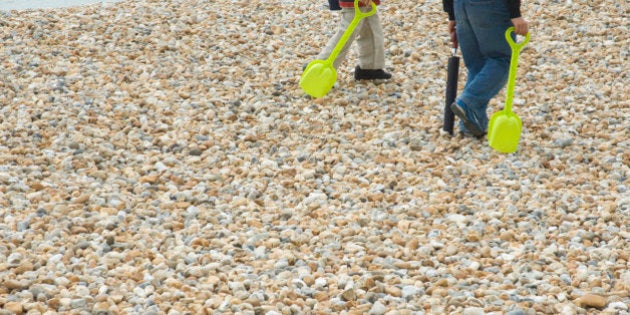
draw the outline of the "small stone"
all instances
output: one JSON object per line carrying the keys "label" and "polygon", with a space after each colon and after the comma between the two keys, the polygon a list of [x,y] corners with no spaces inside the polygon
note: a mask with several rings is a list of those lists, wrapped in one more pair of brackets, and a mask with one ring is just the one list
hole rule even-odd
{"label": "small stone", "polygon": [[410,285],[407,285],[402,288],[401,293],[403,298],[408,300],[412,298],[414,296],[418,294],[421,290],[418,288],[414,286]]}
{"label": "small stone", "polygon": [[56,277],[54,281],[56,285],[63,287],[67,287],[71,282],[68,278],[64,277],[58,277],[57,279]]}
{"label": "small stone", "polygon": [[100,301],[102,302],[96,302],[93,307],[92,309],[93,313],[100,314],[109,314],[110,307],[109,303],[105,301]]}
{"label": "small stone", "polygon": [[503,241],[513,241],[515,238],[515,236],[513,232],[511,231],[506,231],[500,234],[500,239]]}
{"label": "small stone", "polygon": [[315,288],[321,290],[327,287],[328,282],[327,282],[326,278],[323,278],[321,277],[316,279],[314,284]]}
{"label": "small stone", "polygon": [[466,235],[466,239],[470,242],[479,242],[480,238],[480,236],[479,232],[475,231],[471,231]]}
{"label": "small stone", "polygon": [[80,241],[76,246],[78,248],[83,250],[89,247],[90,247],[90,243],[88,241],[82,240],[84,241]]}
{"label": "small stone", "polygon": [[477,307],[466,307],[463,311],[463,315],[483,315],[484,313],[484,312],[483,308]]}
{"label": "small stone", "polygon": [[342,292],[341,297],[343,301],[355,301],[357,297],[355,292],[354,289],[349,289]]}
{"label": "small stone", "polygon": [[371,315],[381,315],[386,313],[387,309],[388,308],[379,301],[376,301],[372,306],[369,311],[368,314]]}
{"label": "small stone", "polygon": [[21,253],[11,253],[6,260],[8,267],[15,267],[19,266],[22,261],[23,257]]}
{"label": "small stone", "polygon": [[609,309],[619,310],[625,312],[627,312],[629,309],[629,305],[623,302],[617,301],[619,302],[613,302],[607,305]]}
{"label": "small stone", "polygon": [[26,280],[20,280],[20,281],[13,279],[12,279],[3,283],[3,286],[8,289],[11,290],[22,290],[28,287],[29,285]]}
{"label": "small stone", "polygon": [[60,298],[56,297],[54,297],[47,301],[47,305],[52,309],[58,309],[61,303],[60,300]]}
{"label": "small stone", "polygon": [[399,288],[395,286],[387,286],[385,289],[385,293],[391,296],[396,297],[401,297],[402,295],[402,290]]}
{"label": "small stone", "polygon": [[359,287],[362,289],[367,291],[373,288],[376,284],[376,282],[374,278],[373,277],[370,277],[366,278],[362,281],[359,283]]}
{"label": "small stone", "polygon": [[20,315],[23,314],[23,306],[21,302],[7,302],[4,306],[3,308],[8,311],[16,315]]}
{"label": "small stone", "polygon": [[29,261],[24,261],[18,266],[14,269],[14,274],[22,274],[29,271],[33,271],[34,265]]}
{"label": "small stone", "polygon": [[255,307],[257,307],[261,306],[261,300],[258,296],[254,295],[250,295],[246,300],[245,298],[245,302],[250,304]]}
{"label": "small stone", "polygon": [[310,287],[310,286],[314,284],[314,280],[313,276],[309,275],[307,275],[302,278],[302,279],[306,285]]}
{"label": "small stone", "polygon": [[414,250],[418,249],[419,245],[419,242],[417,238],[413,238],[407,243],[406,247],[407,247],[412,250]]}
{"label": "small stone", "polygon": [[620,291],[627,290],[625,291],[630,291],[630,271],[625,271],[620,275],[619,279],[615,285],[615,289],[616,289]]}
{"label": "small stone", "polygon": [[329,300],[330,297],[329,297],[328,293],[321,291],[317,292],[312,296],[317,300],[317,301],[322,302]]}
{"label": "small stone", "polygon": [[607,302],[606,298],[603,297],[595,294],[585,294],[577,300],[576,304],[582,307],[604,308],[606,306]]}

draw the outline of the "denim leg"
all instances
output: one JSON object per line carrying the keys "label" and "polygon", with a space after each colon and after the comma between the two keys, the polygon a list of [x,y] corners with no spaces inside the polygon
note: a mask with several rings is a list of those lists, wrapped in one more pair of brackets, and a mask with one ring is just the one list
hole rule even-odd
{"label": "denim leg", "polygon": [[511,52],[510,48],[504,37],[505,30],[511,25],[509,14],[505,1],[499,0],[455,0],[455,14],[457,21],[457,34],[465,64],[468,71],[468,77],[465,87],[458,100],[462,102],[480,118],[483,128],[487,128],[488,119],[486,110],[488,103],[504,86],[507,81]]}
{"label": "denim leg", "polygon": [[[456,30],[460,49],[464,59],[464,63],[467,69],[467,79],[465,87],[468,87],[483,67],[483,57],[481,53],[480,48],[473,30],[472,26],[469,21],[464,8],[466,0],[455,0],[454,5],[456,20]],[[463,120],[459,120],[459,132],[470,133],[464,125]],[[461,93],[459,98],[461,99]]]}
{"label": "denim leg", "polygon": [[472,25],[470,24],[465,7],[467,0],[455,0],[454,5],[456,20],[456,30],[460,49],[464,59],[464,63],[468,72],[466,86],[470,83],[481,70],[483,66],[484,59]]}

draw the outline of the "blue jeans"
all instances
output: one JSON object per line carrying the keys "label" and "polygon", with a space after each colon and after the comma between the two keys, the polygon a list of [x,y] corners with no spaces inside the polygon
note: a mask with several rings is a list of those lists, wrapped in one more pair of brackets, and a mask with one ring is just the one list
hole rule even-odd
{"label": "blue jeans", "polygon": [[[505,0],[454,0],[454,6],[456,21],[456,31],[460,47],[468,74],[464,90],[458,98],[458,102],[462,103],[479,117],[483,129],[487,130],[488,119],[487,112],[487,106],[490,100],[505,86],[508,77],[511,54],[511,49],[505,38],[505,30],[512,25],[507,5]],[[460,120],[460,130],[466,130]]]}

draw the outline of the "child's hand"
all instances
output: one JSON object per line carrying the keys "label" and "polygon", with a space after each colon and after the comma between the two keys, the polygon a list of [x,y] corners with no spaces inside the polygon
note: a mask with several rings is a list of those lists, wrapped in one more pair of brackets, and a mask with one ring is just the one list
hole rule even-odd
{"label": "child's hand", "polygon": [[520,17],[511,20],[513,25],[514,25],[514,32],[519,35],[524,36],[528,33],[528,23],[524,18]]}
{"label": "child's hand", "polygon": [[371,2],[371,0],[359,0],[360,5],[363,6],[369,6]]}
{"label": "child's hand", "polygon": [[448,25],[448,29],[450,36],[453,49],[458,47],[458,40],[456,30],[456,22],[454,21],[449,21]]}

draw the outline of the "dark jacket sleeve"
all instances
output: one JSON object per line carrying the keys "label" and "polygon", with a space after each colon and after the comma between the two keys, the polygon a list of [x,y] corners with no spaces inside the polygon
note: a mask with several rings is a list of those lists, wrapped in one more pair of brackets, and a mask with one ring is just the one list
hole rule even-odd
{"label": "dark jacket sleeve", "polygon": [[449,17],[449,20],[453,21],[455,18],[454,11],[453,0],[443,0],[443,10],[448,13]]}
{"label": "dark jacket sleeve", "polygon": [[520,7],[521,3],[521,1],[519,0],[508,0],[508,5],[510,16],[510,18],[514,18],[521,17]]}

